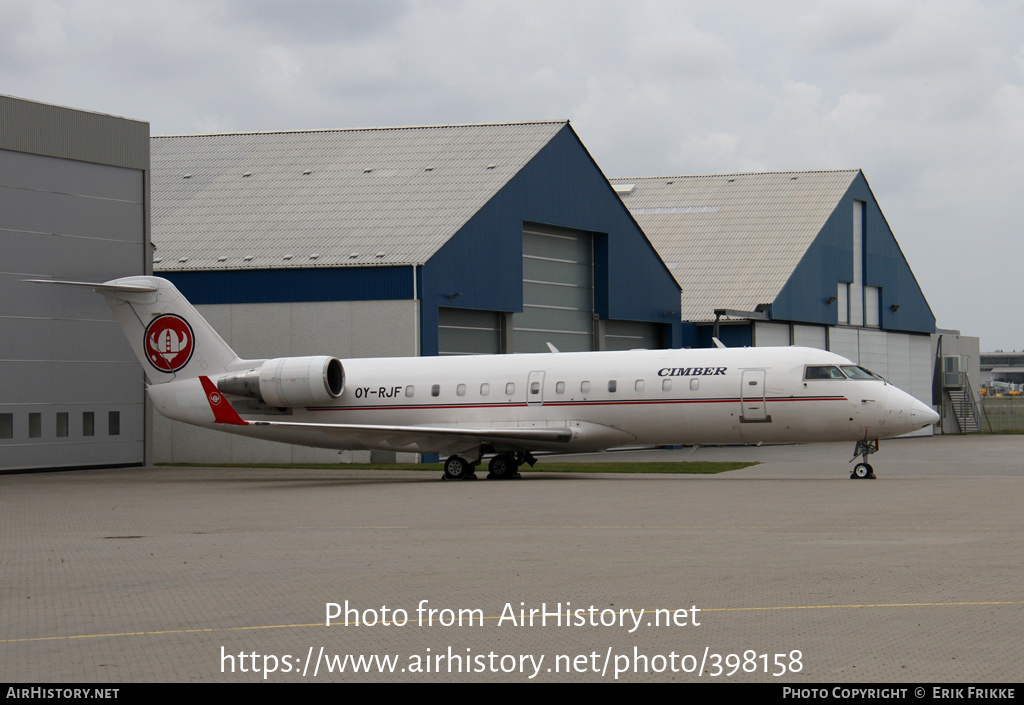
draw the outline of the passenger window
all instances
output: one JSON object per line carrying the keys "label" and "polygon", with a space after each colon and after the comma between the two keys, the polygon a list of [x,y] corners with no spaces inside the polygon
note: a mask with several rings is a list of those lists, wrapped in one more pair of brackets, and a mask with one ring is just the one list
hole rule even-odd
{"label": "passenger window", "polygon": [[616,391],[617,385],[617,381],[615,380],[609,380],[607,389],[609,393],[615,393]]}
{"label": "passenger window", "polygon": [[691,378],[689,386],[691,391],[697,391],[699,388],[699,378]]}
{"label": "passenger window", "polygon": [[460,384],[458,385],[457,386],[457,396],[465,396],[466,390],[466,385],[464,384]]}
{"label": "passenger window", "polygon": [[405,396],[409,398],[413,397],[414,395],[415,390],[414,385],[407,385],[405,389]]}
{"label": "passenger window", "polygon": [[540,392],[540,382],[536,381],[531,383],[530,390],[531,395],[538,395]]}
{"label": "passenger window", "polygon": [[480,392],[481,396],[487,396],[489,393],[489,384],[487,383],[482,383],[480,387]]}
{"label": "passenger window", "polygon": [[645,388],[645,385],[644,380],[636,380],[635,385],[635,391],[639,392],[643,392]]}
{"label": "passenger window", "polygon": [[672,387],[672,383],[671,379],[664,379],[662,383],[662,390],[666,392],[670,392]]}
{"label": "passenger window", "polygon": [[586,394],[590,392],[590,381],[582,381],[580,388],[581,393]]}
{"label": "passenger window", "polygon": [[555,390],[557,394],[565,394],[565,386],[566,386],[564,381],[560,381],[556,383]]}
{"label": "passenger window", "polygon": [[515,391],[515,384],[511,382],[506,384],[506,396],[513,396]]}
{"label": "passenger window", "polygon": [[435,397],[439,396],[440,388],[441,387],[437,384],[433,384],[431,390],[431,396]]}

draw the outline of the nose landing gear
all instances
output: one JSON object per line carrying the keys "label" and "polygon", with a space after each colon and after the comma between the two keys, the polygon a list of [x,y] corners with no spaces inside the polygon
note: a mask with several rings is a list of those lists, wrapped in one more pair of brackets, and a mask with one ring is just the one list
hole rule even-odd
{"label": "nose landing gear", "polygon": [[869,455],[878,451],[879,447],[878,439],[870,440],[865,439],[857,441],[853,458],[848,462],[852,462],[860,456],[863,461],[857,464],[850,476],[851,479],[876,479],[872,466],[866,462]]}

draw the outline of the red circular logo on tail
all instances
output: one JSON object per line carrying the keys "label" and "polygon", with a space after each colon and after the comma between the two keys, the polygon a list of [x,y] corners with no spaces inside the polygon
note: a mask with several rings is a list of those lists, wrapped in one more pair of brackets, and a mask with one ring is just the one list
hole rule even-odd
{"label": "red circular logo on tail", "polygon": [[158,370],[167,373],[173,373],[183,368],[189,361],[194,351],[194,335],[191,327],[185,319],[173,314],[164,314],[156,318],[147,326],[144,336],[144,346],[149,363]]}

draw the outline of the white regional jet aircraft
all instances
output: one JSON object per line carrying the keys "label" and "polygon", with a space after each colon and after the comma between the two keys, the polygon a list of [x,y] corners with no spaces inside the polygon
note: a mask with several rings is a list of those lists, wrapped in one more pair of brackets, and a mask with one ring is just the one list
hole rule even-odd
{"label": "white regional jet aircraft", "polygon": [[483,457],[490,456],[490,478],[515,477],[521,462],[535,463],[532,452],[588,452],[622,446],[645,445],[856,441],[854,479],[875,477],[866,457],[877,450],[878,439],[901,435],[933,424],[940,418],[931,408],[849,360],[828,351],[800,347],[660,350],[341,360],[327,356],[241,360],[168,280],[140,275],[102,283],[50,282],[90,286],[104,295],[146,372],[149,394],[158,411],[169,418],[212,429],[276,441],[335,449],[362,449],[443,454],[445,479],[470,478]]}

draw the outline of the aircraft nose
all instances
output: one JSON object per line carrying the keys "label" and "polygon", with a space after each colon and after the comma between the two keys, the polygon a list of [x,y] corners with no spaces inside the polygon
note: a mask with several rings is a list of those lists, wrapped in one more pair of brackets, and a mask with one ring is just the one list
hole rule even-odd
{"label": "aircraft nose", "polygon": [[914,398],[910,408],[910,417],[916,428],[923,428],[939,421],[940,415],[928,406]]}

